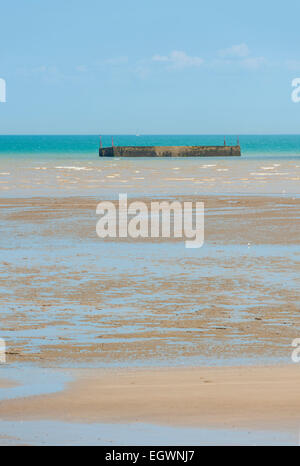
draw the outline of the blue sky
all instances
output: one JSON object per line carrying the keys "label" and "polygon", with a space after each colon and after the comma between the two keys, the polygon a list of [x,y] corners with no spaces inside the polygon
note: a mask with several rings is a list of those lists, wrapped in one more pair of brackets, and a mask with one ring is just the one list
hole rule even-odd
{"label": "blue sky", "polygon": [[273,2],[265,0],[246,2],[237,1],[163,0],[140,1],[134,0],[25,0],[11,0],[1,4],[0,53],[0,77],[7,81],[7,103],[0,103],[0,134],[136,134],[191,134],[300,133],[300,104],[291,102],[292,79],[300,76],[300,1]]}

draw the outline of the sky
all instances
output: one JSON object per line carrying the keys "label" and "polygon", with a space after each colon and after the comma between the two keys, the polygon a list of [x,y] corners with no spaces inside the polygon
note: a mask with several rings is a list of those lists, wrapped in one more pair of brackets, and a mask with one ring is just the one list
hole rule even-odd
{"label": "sky", "polygon": [[0,134],[269,134],[300,133],[300,104],[292,101],[292,81],[300,75],[300,1],[272,2],[268,0],[237,1],[165,0],[79,0],[0,0],[1,13],[0,42],[0,78],[6,81],[6,102],[0,102]]}

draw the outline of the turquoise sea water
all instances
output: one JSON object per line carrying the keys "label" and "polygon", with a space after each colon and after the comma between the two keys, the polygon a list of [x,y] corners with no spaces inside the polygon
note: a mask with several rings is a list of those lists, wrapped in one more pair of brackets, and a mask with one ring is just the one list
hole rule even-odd
{"label": "turquoise sea water", "polygon": [[[56,136],[42,135],[28,135],[24,136],[6,135],[0,137],[0,156],[15,155],[25,157],[38,157],[42,154],[50,154],[52,156],[81,159],[89,155],[93,156],[97,155],[99,144],[99,135],[60,135]],[[258,157],[262,158],[269,157],[300,157],[300,135],[243,135],[239,137],[243,157]],[[114,135],[114,144],[122,146],[132,145],[222,145],[224,140],[224,135]],[[110,146],[112,137],[111,135],[104,135],[102,137],[103,147]],[[237,141],[237,136],[232,135],[228,135],[225,142],[229,145],[235,145]]]}

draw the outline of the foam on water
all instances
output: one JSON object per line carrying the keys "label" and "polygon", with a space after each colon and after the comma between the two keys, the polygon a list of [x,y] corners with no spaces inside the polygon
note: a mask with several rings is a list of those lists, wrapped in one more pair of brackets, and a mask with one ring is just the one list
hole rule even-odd
{"label": "foam on water", "polygon": [[[198,159],[148,159],[144,158],[122,159],[99,159],[98,154],[99,136],[0,136],[0,176],[9,176],[9,180],[1,181],[0,192],[4,197],[33,196],[96,195],[107,198],[111,197],[125,185],[129,196],[164,194],[193,194],[193,184],[201,184],[201,193],[246,193],[250,194],[261,193],[267,194],[284,193],[300,194],[300,136],[269,136],[240,136],[243,157]],[[114,136],[115,145],[214,145],[223,144],[223,136],[207,136],[187,135],[170,136],[164,135],[146,136]],[[104,146],[111,144],[111,136],[102,136]],[[227,144],[236,144],[236,136],[227,136]],[[180,171],[180,177],[171,176],[174,170]],[[72,179],[72,172],[76,172],[78,176],[76,180]],[[205,176],[203,172],[209,172],[212,176]],[[64,179],[57,178],[63,173]],[[109,179],[114,184],[106,184]]]}

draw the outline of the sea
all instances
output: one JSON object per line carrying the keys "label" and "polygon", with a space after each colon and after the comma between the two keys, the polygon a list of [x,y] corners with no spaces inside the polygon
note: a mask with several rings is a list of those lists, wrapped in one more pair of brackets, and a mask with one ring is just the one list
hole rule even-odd
{"label": "sea", "polygon": [[[77,195],[97,196],[103,198],[112,198],[119,192],[126,192],[129,197],[139,195],[148,196],[186,194],[233,194],[300,195],[300,135],[240,135],[239,140],[242,152],[242,157],[175,158],[99,158],[98,154],[100,135],[1,135],[0,140],[0,196],[7,197],[72,196]],[[224,135],[102,135],[102,147],[111,146],[113,137],[114,145],[122,146],[153,145],[223,145]],[[237,145],[237,135],[226,135],[226,145]]]}

